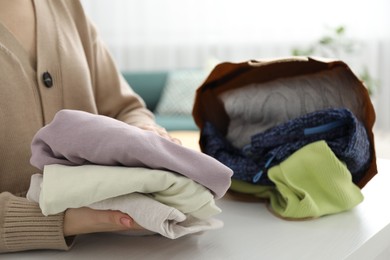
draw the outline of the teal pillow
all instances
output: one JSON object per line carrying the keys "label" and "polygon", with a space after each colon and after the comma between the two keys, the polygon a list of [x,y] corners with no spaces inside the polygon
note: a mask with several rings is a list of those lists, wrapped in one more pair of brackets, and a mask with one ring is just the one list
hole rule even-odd
{"label": "teal pillow", "polygon": [[140,95],[145,102],[148,108],[153,112],[157,106],[159,100],[163,90],[165,86],[168,73],[164,71],[144,71],[146,72],[140,71],[126,71],[122,73],[124,77],[131,87],[136,93]]}
{"label": "teal pillow", "polygon": [[156,115],[156,120],[157,124],[163,127],[168,131],[185,131],[183,130],[189,131],[193,131],[198,130],[198,128],[195,123],[192,116],[191,115],[181,116],[160,115]]}
{"label": "teal pillow", "polygon": [[194,102],[196,89],[203,83],[208,74],[205,70],[197,70],[181,70],[169,72],[164,90],[155,111],[159,115],[191,115]]}

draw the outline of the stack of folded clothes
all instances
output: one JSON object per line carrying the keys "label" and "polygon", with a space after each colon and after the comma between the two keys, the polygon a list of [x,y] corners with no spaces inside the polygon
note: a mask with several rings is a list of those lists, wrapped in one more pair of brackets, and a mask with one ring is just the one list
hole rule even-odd
{"label": "stack of folded clothes", "polygon": [[[44,172],[32,176],[30,188],[27,195],[28,199],[38,202],[44,215],[56,214],[69,208],[90,207],[96,209],[104,209],[119,210],[130,215],[135,221],[147,230],[144,234],[160,234],[171,239],[198,232],[222,227],[223,223],[213,217],[221,212],[214,202],[225,194],[231,183],[232,170],[208,155],[178,145],[151,132],[143,130],[111,118],[74,110],[61,110],[56,115],[52,122],[38,131],[32,142],[32,152],[31,163]],[[122,233],[133,235],[141,234],[137,231],[127,231]]]}

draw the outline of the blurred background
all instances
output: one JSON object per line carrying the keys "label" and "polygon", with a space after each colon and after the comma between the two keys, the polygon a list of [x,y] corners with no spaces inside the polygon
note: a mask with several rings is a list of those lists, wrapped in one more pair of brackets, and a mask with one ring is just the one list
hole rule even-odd
{"label": "blurred background", "polygon": [[324,56],[341,59],[347,63],[359,78],[363,79],[369,88],[376,111],[377,117],[375,128],[378,154],[390,157],[390,117],[390,0],[335,0],[321,1],[299,0],[292,1],[284,0],[263,1],[259,0],[159,0],[82,0],[85,10],[95,24],[117,63],[120,71],[167,71],[189,69],[203,69],[208,70],[218,63],[225,61],[238,62],[247,60],[296,55],[305,55]]}

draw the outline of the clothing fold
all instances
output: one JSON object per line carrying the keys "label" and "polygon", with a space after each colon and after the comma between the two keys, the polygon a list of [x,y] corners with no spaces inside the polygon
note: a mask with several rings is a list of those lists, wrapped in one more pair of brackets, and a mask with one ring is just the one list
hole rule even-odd
{"label": "clothing fold", "polygon": [[[236,179],[264,185],[274,185],[267,176],[266,171],[271,167],[280,163],[302,147],[310,143],[321,140],[325,140],[329,146],[339,159],[345,162],[352,175],[354,183],[358,183],[361,179],[369,166],[371,159],[370,145],[366,130],[363,125],[349,110],[341,108],[332,108],[309,113],[276,126],[262,133],[256,134],[251,137],[251,142],[242,149],[235,148],[229,143],[227,139],[220,134],[211,123],[205,122],[204,128],[202,132],[201,141],[204,152],[215,158],[229,167],[234,171],[233,178]],[[258,173],[263,173],[258,180],[254,179]]]}
{"label": "clothing fold", "polygon": [[[190,214],[186,214],[173,207],[164,204],[150,197],[146,194],[135,192],[108,198],[91,203],[87,201],[87,195],[97,195],[88,193],[84,196],[79,196],[76,201],[73,196],[63,196],[63,190],[54,189],[50,192],[50,196],[53,196],[53,203],[67,204],[66,207],[75,208],[83,206],[98,210],[118,210],[131,216],[133,220],[147,230],[133,230],[118,232],[120,234],[137,236],[142,235],[149,235],[158,234],[171,239],[175,239],[193,233],[220,228],[223,226],[223,222],[217,219],[210,217],[219,212],[217,207],[213,208],[214,212],[203,215],[204,219],[199,219]],[[30,188],[27,194],[27,199],[38,203],[42,206],[42,202],[40,198],[42,194],[42,188],[46,183],[44,185],[44,175],[40,174],[32,175]],[[58,189],[62,184],[59,182],[53,186]],[[110,189],[110,185],[106,185],[103,189]],[[77,182],[72,185],[77,185]]]}
{"label": "clothing fold", "polygon": [[360,189],[352,181],[352,177],[345,164],[337,158],[325,141],[318,141],[309,144],[298,150],[281,163],[270,168],[267,174],[275,186],[269,186],[253,184],[239,180],[232,180],[231,189],[237,192],[249,194],[261,198],[270,200],[270,209],[278,216],[289,219],[297,219],[314,218],[326,215],[338,213],[351,209],[363,201],[363,196]]}
{"label": "clothing fold", "polygon": [[55,164],[70,165],[96,164],[101,165],[138,167],[167,170],[181,174],[195,181],[211,190],[217,199],[221,198],[230,187],[232,170],[215,159],[205,154],[176,144],[150,131],[146,131],[108,117],[74,110],[62,110],[57,113],[52,122],[40,129],[34,137],[32,143],[32,156],[30,162],[39,169],[43,169],[45,165]]}
{"label": "clothing fold", "polygon": [[172,172],[161,170],[133,167],[90,165],[72,166],[58,165],[54,164],[45,166],[43,176],[42,188],[39,200],[43,215],[50,215],[65,211],[68,208],[77,208],[110,198],[133,193],[140,193],[145,194],[157,201],[176,208],[185,214],[190,214],[199,219],[205,219],[220,213],[221,211],[215,204],[214,198],[211,192],[201,185],[188,178]]}
{"label": "clothing fold", "polygon": [[62,212],[70,208],[88,207],[100,210],[104,209],[119,210],[127,214],[148,231],[129,231],[124,233],[130,235],[157,233],[172,239],[193,233],[223,227],[223,222],[212,217],[222,212],[214,202],[223,196],[230,186],[232,170],[208,155],[181,146],[150,131],[146,131],[108,117],[75,110],[62,110],[57,113],[52,122],[40,129],[34,137],[31,145],[32,149],[31,164],[43,170],[43,175],[37,174],[32,176],[30,189],[27,196],[30,200],[38,202],[43,214],[48,216]]}

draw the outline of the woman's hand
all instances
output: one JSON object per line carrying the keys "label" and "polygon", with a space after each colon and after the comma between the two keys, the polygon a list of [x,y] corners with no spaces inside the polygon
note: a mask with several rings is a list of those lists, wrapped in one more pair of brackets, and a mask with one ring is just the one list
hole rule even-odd
{"label": "woman's hand", "polygon": [[181,141],[180,140],[169,135],[169,134],[166,130],[166,129],[160,126],[152,124],[142,124],[144,125],[139,125],[138,127],[144,130],[152,131],[153,132],[177,144],[181,145]]}
{"label": "woman's hand", "polygon": [[126,214],[119,211],[105,210],[96,210],[85,207],[80,208],[66,210],[64,218],[64,229],[63,227],[64,236],[70,236],[82,234],[101,232],[110,232],[123,231],[133,229],[144,229],[132,220],[133,219]]}

